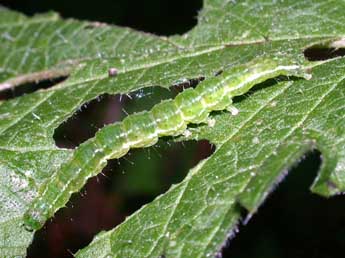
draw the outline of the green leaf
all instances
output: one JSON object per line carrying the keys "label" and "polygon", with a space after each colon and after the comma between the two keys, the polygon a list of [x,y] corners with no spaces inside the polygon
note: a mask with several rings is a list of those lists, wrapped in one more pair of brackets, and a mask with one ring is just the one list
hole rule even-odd
{"label": "green leaf", "polygon": [[[54,13],[28,17],[0,7],[0,90],[15,87],[23,83],[69,75],[68,79],[52,88],[35,92],[0,104],[0,235],[0,257],[24,256],[34,234],[23,227],[23,214],[38,195],[40,187],[59,170],[60,165],[68,161],[74,151],[57,148],[52,137],[55,129],[85,103],[102,94],[127,93],[140,88],[157,85],[168,87],[186,78],[210,77],[227,68],[248,62],[254,58],[285,57],[312,69],[313,78],[309,81],[286,78],[281,81],[270,81],[255,90],[249,95],[235,100],[235,105],[240,111],[239,115],[231,116],[226,112],[212,114],[216,121],[215,127],[199,126],[192,130],[191,139],[207,139],[216,144],[216,152],[191,170],[184,180],[131,216],[114,230],[99,234],[88,247],[78,252],[77,257],[158,257],[163,254],[167,257],[214,257],[238,224],[241,206],[247,207],[250,215],[255,212],[281,174],[309,150],[317,148],[322,152],[323,166],[311,190],[327,197],[345,190],[344,107],[345,89],[343,79],[345,60],[338,59],[323,63],[310,63],[304,59],[303,50],[313,45],[329,46],[336,41],[342,46],[341,38],[345,35],[343,10],[345,6],[343,1],[275,1],[243,1],[207,0],[199,17],[199,24],[186,35],[165,38],[104,24],[61,19]],[[108,70],[114,66],[118,71],[117,77],[108,77]]]}

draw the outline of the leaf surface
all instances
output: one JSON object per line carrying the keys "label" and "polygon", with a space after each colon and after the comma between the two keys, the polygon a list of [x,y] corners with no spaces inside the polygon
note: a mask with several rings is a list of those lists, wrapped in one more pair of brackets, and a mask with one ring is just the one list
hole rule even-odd
{"label": "leaf surface", "polygon": [[[60,19],[56,13],[50,13],[28,17],[0,7],[0,90],[12,88],[27,82],[69,75],[67,80],[47,90],[42,90],[0,103],[0,229],[0,256],[23,256],[34,235],[23,227],[22,216],[48,178],[58,172],[61,164],[67,162],[73,151],[57,148],[52,137],[55,129],[84,104],[102,94],[128,93],[137,89],[152,86],[168,87],[186,79],[204,77],[208,78],[229,67],[245,63],[255,58],[280,56],[300,63],[311,69],[313,78],[309,81],[286,78],[261,85],[245,97],[235,99],[235,105],[241,113],[233,118],[226,111],[212,114],[216,121],[215,127],[199,126],[192,130],[191,139],[207,139],[216,145],[216,152],[191,170],[184,180],[135,213],[114,230],[99,234],[89,246],[78,253],[76,257],[160,257],[214,257],[240,219],[241,206],[246,207],[250,214],[254,213],[280,175],[308,151],[317,148],[322,152],[323,166],[311,190],[327,197],[345,190],[344,116],[345,112],[344,61],[339,59],[324,63],[310,63],[304,59],[303,50],[313,45],[329,45],[345,36],[343,9],[345,4],[341,1],[243,1],[207,0],[200,14],[198,25],[185,35],[165,38],[105,24]],[[108,77],[108,69],[114,67],[119,71],[117,77]]]}

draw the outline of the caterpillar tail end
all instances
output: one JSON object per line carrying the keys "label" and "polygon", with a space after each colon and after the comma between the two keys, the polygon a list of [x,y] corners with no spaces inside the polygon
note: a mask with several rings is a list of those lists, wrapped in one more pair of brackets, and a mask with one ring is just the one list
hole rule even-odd
{"label": "caterpillar tail end", "polygon": [[26,230],[30,231],[34,231],[38,230],[43,227],[44,223],[45,223],[46,219],[42,214],[36,211],[30,210],[28,210],[24,215],[23,219],[24,221],[24,226]]}

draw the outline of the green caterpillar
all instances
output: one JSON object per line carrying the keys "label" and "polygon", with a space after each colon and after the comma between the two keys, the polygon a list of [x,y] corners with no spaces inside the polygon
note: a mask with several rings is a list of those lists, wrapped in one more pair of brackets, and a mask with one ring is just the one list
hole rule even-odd
{"label": "green caterpillar", "polygon": [[160,136],[176,136],[184,133],[190,123],[198,124],[207,122],[211,111],[222,110],[229,110],[236,114],[236,110],[232,106],[232,98],[246,93],[255,85],[264,81],[281,75],[302,77],[309,80],[312,76],[306,73],[299,65],[268,59],[264,59],[228,69],[220,75],[201,82],[195,89],[189,88],[177,95],[175,99],[164,101],[154,106],[151,110],[129,115],[123,121],[105,127],[97,133],[95,137],[80,145],[73,155],[70,161],[64,163],[58,172],[44,184],[38,196],[33,202],[24,215],[24,224],[28,230],[36,230],[42,227],[46,220],[54,215],[56,211],[67,203],[72,193],[79,191],[89,178],[97,174],[106,165],[107,160],[122,157],[132,148],[140,148],[154,145]]}

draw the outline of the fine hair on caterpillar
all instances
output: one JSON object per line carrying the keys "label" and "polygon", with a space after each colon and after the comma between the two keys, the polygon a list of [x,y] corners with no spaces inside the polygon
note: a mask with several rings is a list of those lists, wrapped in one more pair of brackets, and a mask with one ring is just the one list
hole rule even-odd
{"label": "fine hair on caterpillar", "polygon": [[82,144],[75,151],[69,161],[63,164],[57,173],[52,176],[41,188],[37,197],[28,208],[24,215],[24,222],[27,229],[36,230],[42,227],[46,220],[52,216],[61,207],[65,206],[72,193],[79,191],[87,179],[99,173],[105,166],[108,160],[122,157],[132,148],[140,148],[152,146],[157,142],[159,137],[166,136],[177,136],[185,133],[188,124],[208,123],[211,127],[214,123],[209,122],[209,114],[213,111],[228,110],[235,116],[239,111],[231,105],[233,97],[243,95],[255,85],[278,76],[294,76],[310,79],[311,75],[306,73],[301,66],[283,60],[261,59],[225,70],[219,75],[202,81],[194,88],[189,88],[181,92],[173,99],[163,101],[155,105],[151,110],[129,115],[122,121],[107,126],[97,132],[95,136]]}

